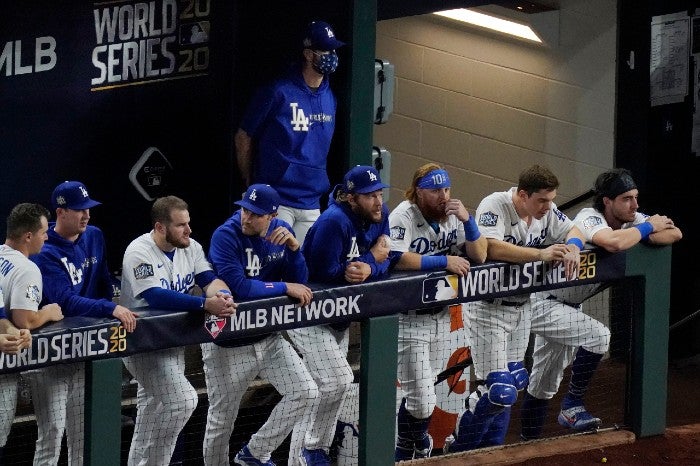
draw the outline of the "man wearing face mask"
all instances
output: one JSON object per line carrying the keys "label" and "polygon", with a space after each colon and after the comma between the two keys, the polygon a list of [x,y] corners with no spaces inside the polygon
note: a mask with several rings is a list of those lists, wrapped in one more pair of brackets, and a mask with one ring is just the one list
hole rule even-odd
{"label": "man wearing face mask", "polygon": [[288,223],[296,233],[299,241],[303,243],[307,231],[320,214],[320,199],[330,188],[326,167],[328,154],[335,126],[336,99],[329,85],[329,75],[334,72],[339,63],[335,50],[345,44],[337,39],[330,25],[322,21],[314,21],[307,25],[302,43],[301,61],[293,65],[288,74],[257,91],[249,103],[235,136],[235,143],[238,167],[246,187],[254,183],[270,184],[279,193],[281,201],[277,217]]}

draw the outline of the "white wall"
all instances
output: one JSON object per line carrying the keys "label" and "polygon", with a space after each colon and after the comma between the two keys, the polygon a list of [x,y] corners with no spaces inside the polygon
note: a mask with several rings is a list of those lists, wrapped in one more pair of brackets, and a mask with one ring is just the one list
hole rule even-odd
{"label": "white wall", "polygon": [[557,204],[588,190],[599,172],[613,166],[615,103],[616,6],[615,0],[562,0],[559,15],[559,43],[546,46],[532,44],[445,21],[432,15],[416,16],[378,22],[376,56],[395,64],[394,112],[386,124],[374,126],[374,144],[388,149],[392,154],[390,209],[399,203],[416,167],[431,160],[447,166],[453,181],[453,197],[460,198],[472,212],[484,196],[516,184],[519,172],[534,163],[548,165],[561,180]]}

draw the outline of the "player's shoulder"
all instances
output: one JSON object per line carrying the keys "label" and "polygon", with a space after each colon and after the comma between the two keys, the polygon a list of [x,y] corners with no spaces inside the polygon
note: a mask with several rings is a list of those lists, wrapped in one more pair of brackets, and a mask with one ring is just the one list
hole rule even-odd
{"label": "player's shoulder", "polygon": [[396,206],[390,213],[390,220],[395,219],[410,218],[416,215],[419,210],[417,206],[408,200],[404,200]]}

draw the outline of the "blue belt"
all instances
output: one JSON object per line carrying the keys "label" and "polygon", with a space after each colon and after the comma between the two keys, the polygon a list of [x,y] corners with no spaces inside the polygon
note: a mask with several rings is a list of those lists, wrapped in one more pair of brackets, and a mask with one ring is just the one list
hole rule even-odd
{"label": "blue belt", "polygon": [[580,309],[581,305],[580,303],[575,303],[566,301],[559,298],[553,295],[550,295],[546,298],[549,300],[555,300],[561,302],[561,303],[574,308],[579,309]]}
{"label": "blue belt", "polygon": [[488,299],[484,299],[484,301],[490,304],[498,304],[511,307],[515,307],[524,305],[527,302],[517,302],[504,300],[501,298],[492,298]]}

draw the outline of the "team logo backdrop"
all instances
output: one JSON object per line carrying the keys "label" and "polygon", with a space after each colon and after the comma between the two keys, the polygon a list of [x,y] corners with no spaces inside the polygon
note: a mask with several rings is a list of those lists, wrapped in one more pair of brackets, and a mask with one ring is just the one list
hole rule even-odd
{"label": "team logo backdrop", "polygon": [[49,207],[50,192],[62,180],[79,179],[88,186],[91,196],[104,204],[91,210],[92,222],[106,231],[111,269],[120,268],[122,252],[130,240],[148,229],[151,200],[162,194],[177,194],[190,203],[194,236],[206,244],[209,234],[230,212],[231,161],[231,80],[234,58],[234,2],[223,0],[160,0],[148,1],[57,2],[50,0],[26,0],[4,3],[0,24],[0,155],[3,165],[0,212],[7,213],[17,202],[34,201]]}

